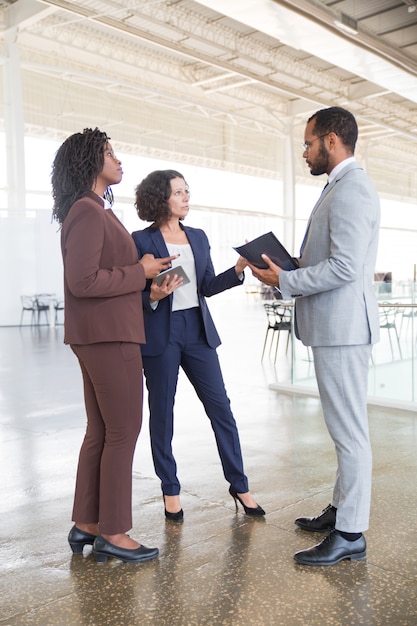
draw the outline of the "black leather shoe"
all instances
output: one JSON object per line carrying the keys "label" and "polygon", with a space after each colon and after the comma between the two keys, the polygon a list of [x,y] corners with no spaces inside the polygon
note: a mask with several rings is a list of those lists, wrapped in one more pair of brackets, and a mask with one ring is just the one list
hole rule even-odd
{"label": "black leather shoe", "polygon": [[83,549],[85,545],[93,545],[96,538],[96,536],[86,532],[79,529],[74,525],[70,531],[68,537],[68,541],[73,553],[76,554],[82,553]]}
{"label": "black leather shoe", "polygon": [[108,557],[116,558],[124,562],[144,562],[156,558],[159,554],[159,550],[156,548],[148,548],[143,545],[135,549],[127,549],[116,546],[105,539],[100,535],[98,535],[93,544],[93,553],[97,562],[102,563],[107,562]]}
{"label": "black leather shoe", "polygon": [[321,513],[321,514],[315,517],[300,517],[295,520],[295,524],[300,528],[304,530],[315,532],[324,532],[332,530],[335,528],[336,516],[336,510],[330,503]]}
{"label": "black leather shoe", "polygon": [[344,559],[357,560],[362,560],[366,558],[366,541],[363,535],[355,541],[349,541],[345,539],[334,529],[324,540],[311,548],[306,550],[297,552],[294,556],[295,561],[300,564],[319,566],[327,566],[336,564]]}

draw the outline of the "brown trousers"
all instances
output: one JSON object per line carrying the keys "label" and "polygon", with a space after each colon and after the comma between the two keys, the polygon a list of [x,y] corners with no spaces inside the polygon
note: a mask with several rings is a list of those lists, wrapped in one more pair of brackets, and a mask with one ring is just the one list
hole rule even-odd
{"label": "brown trousers", "polygon": [[108,534],[124,533],[132,528],[132,464],[137,439],[141,428],[143,395],[142,360],[139,343],[109,342],[84,345],[70,345],[79,361],[83,377],[85,406],[87,415],[87,425],[85,437],[80,451],[73,509],[73,521],[80,523],[99,523],[101,533]]}

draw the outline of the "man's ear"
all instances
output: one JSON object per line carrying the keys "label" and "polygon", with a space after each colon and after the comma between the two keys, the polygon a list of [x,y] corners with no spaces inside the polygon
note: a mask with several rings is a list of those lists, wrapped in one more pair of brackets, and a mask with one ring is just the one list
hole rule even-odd
{"label": "man's ear", "polygon": [[326,140],[327,138],[327,141],[329,148],[334,148],[338,140],[338,137],[336,133],[332,131],[331,132],[330,131],[325,139]]}

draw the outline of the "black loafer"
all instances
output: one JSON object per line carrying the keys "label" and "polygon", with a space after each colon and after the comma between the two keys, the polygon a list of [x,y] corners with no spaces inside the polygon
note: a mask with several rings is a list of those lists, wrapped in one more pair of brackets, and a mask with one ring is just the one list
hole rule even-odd
{"label": "black loafer", "polygon": [[313,532],[324,532],[332,530],[335,528],[336,516],[336,509],[330,503],[321,513],[321,514],[315,517],[300,517],[295,520],[295,524],[301,529]]}
{"label": "black loafer", "polygon": [[85,545],[93,545],[96,538],[96,536],[92,534],[86,532],[79,529],[74,525],[71,529],[68,536],[68,541],[72,550],[74,554],[78,554],[82,553]]}
{"label": "black loafer", "polygon": [[159,550],[156,548],[148,548],[143,545],[135,549],[127,549],[116,546],[105,539],[100,535],[98,535],[93,544],[93,553],[97,562],[102,563],[107,562],[108,557],[116,558],[124,562],[129,562],[134,563],[147,561],[156,558],[159,554]]}
{"label": "black loafer", "polygon": [[336,564],[344,559],[357,560],[362,560],[366,558],[366,541],[363,535],[354,541],[349,541],[345,539],[334,529],[328,536],[319,543],[311,548],[306,550],[297,552],[294,556],[295,561],[300,564],[318,566],[328,566]]}

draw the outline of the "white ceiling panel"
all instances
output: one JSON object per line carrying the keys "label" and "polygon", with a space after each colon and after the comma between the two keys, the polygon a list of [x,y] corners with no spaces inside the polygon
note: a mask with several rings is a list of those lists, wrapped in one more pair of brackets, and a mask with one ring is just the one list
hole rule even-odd
{"label": "white ceiling panel", "polygon": [[[357,117],[360,129],[358,155],[373,174],[381,192],[417,199],[417,11],[410,11],[414,0],[371,0],[365,3],[345,0],[227,0],[21,0],[0,2],[0,35],[2,42],[1,72],[6,79],[19,81],[19,71],[11,77],[11,51],[19,53],[19,66],[23,92],[23,114],[27,134],[61,138],[88,125],[97,125],[110,132],[118,150],[182,160],[197,164],[271,177],[283,177],[283,139],[287,133],[293,137],[295,154],[299,148],[307,116],[319,108],[334,105],[349,107]],[[357,35],[344,33],[333,23],[343,15],[356,22]],[[300,161],[297,180],[313,182]],[[8,109],[4,96],[0,114],[0,124],[6,125]]]}

